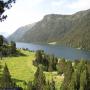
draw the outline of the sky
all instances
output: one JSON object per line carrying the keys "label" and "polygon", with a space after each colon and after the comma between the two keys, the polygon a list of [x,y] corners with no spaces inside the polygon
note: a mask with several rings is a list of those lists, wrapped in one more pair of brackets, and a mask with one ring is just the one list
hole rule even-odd
{"label": "sky", "polygon": [[26,25],[31,24],[35,22],[40,21],[43,17],[44,16],[48,14],[63,14],[68,15],[66,14],[71,14],[75,13],[79,11],[90,9],[90,0],[16,0],[16,3],[12,5],[14,6],[10,9],[6,11],[5,12],[4,14],[8,15],[7,19],[3,22],[0,22],[0,34],[4,34],[2,35],[7,36],[11,34],[16,30],[21,27]]}

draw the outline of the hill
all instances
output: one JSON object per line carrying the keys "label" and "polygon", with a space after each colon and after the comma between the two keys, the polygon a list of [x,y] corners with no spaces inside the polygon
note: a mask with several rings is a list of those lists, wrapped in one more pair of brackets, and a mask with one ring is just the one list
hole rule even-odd
{"label": "hill", "polygon": [[22,39],[23,40],[24,40],[23,35],[32,28],[35,24],[36,23],[32,24],[31,24],[21,27],[14,32],[13,34],[8,37],[8,40],[11,41],[17,41]]}
{"label": "hill", "polygon": [[[74,47],[79,48],[90,50],[90,8],[89,10],[81,11],[76,13],[72,15],[63,15],[51,14],[44,16],[44,18],[40,21],[36,23],[33,27],[26,29],[27,26],[25,26],[24,32],[25,30],[24,34],[21,34],[22,30],[23,32],[23,28],[22,26],[20,33],[19,30],[17,30],[14,34],[9,37],[9,39],[14,40],[20,42],[36,42],[43,43],[41,42],[45,43],[56,42],[58,44],[63,44],[65,45]],[[18,32],[19,32],[19,35],[15,36],[17,31]],[[17,38],[17,39],[15,38],[16,36]]]}

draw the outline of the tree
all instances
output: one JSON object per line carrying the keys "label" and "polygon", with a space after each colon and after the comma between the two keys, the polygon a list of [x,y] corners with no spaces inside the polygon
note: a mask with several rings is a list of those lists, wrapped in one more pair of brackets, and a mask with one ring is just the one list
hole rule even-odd
{"label": "tree", "polygon": [[71,82],[70,82],[68,90],[89,90],[88,87],[90,87],[89,83],[88,85],[89,81],[88,83],[89,78],[88,73],[87,65],[86,61],[82,60],[81,60],[79,63],[75,64],[74,68],[75,66],[74,71],[72,75]]}
{"label": "tree", "polygon": [[64,80],[61,86],[61,90],[68,90],[68,87],[71,81],[71,79],[73,71],[72,62],[71,61],[67,61],[66,64],[64,74]]}
{"label": "tree", "polygon": [[56,90],[55,87],[55,82],[52,78],[52,80],[50,84],[50,90]]}
{"label": "tree", "polygon": [[51,56],[49,56],[48,62],[49,60],[48,71],[51,72],[53,71],[53,57]]}
{"label": "tree", "polygon": [[4,45],[3,44],[3,37],[4,36],[0,35],[0,46]]}
{"label": "tree", "polygon": [[6,64],[5,65],[1,79],[1,87],[4,88],[12,88],[14,86],[12,85],[16,85],[12,83],[14,82],[12,82],[10,73]]}
{"label": "tree", "polygon": [[86,90],[87,86],[87,80],[88,82],[87,77],[87,70],[85,70],[81,73],[80,78],[80,90]]}
{"label": "tree", "polygon": [[46,90],[50,90],[50,83],[48,79],[45,89],[46,87]]}
{"label": "tree", "polygon": [[2,54],[3,42],[3,37],[4,36],[0,35],[0,56],[2,61]]}
{"label": "tree", "polygon": [[13,41],[11,41],[11,54],[15,54],[16,52],[16,43]]}
{"label": "tree", "polygon": [[37,50],[36,53],[35,57],[36,55],[36,62],[40,64],[42,63],[42,54],[41,50]]}
{"label": "tree", "polygon": [[28,82],[27,86],[27,90],[33,90],[33,86],[32,82]]}
{"label": "tree", "polygon": [[4,13],[6,9],[10,9],[12,7],[12,3],[15,3],[16,0],[0,0],[0,20],[1,22],[8,17],[6,16],[8,15],[3,15],[3,13]]}
{"label": "tree", "polygon": [[34,86],[36,89],[34,90],[45,90],[46,80],[45,76],[42,69],[42,65],[39,65],[35,74],[34,82]]}
{"label": "tree", "polygon": [[63,74],[64,74],[66,65],[66,62],[64,58],[62,58],[57,65],[57,70],[59,75],[60,73],[60,75]]}

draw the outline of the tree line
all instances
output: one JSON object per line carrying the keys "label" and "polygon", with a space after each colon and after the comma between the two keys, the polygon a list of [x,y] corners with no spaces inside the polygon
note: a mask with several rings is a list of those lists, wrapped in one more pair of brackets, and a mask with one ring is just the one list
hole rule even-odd
{"label": "tree line", "polygon": [[11,56],[15,56],[24,55],[22,53],[18,51],[16,47],[16,43],[13,41],[9,42],[6,40],[5,39],[1,34],[0,37],[0,55],[1,61],[3,57]]}
{"label": "tree line", "polygon": [[[63,75],[64,77],[63,83],[62,84],[60,88],[60,90],[90,90],[90,61],[86,60],[73,60],[75,61],[66,60],[63,58],[60,60],[57,59],[53,56],[46,55],[45,53],[39,50],[36,52],[36,59],[34,61],[34,66],[35,64],[38,68],[38,65],[42,64],[42,69],[48,71],[48,72],[55,71],[55,69],[58,73],[58,75]],[[34,89],[37,90],[39,89]],[[50,90],[52,90],[51,88]]]}
{"label": "tree line", "polygon": [[36,52],[36,56],[35,54],[36,58],[33,62],[34,65],[37,66],[40,64],[44,65],[43,66],[43,70],[46,71],[56,71],[56,67],[58,60],[54,55],[49,55],[43,52],[45,51],[42,50],[37,50]]}

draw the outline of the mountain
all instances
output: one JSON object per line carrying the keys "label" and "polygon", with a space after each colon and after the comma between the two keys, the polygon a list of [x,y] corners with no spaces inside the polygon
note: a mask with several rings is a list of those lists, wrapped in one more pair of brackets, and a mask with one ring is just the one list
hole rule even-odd
{"label": "mountain", "polygon": [[[23,30],[23,26],[21,29],[20,33],[19,30],[15,31],[19,33],[19,35],[17,35],[17,39],[15,39],[16,36],[15,35],[11,35],[10,37],[12,40],[23,42],[36,42],[43,43],[41,42],[45,43],[56,42],[57,44],[61,44],[74,47],[79,48],[85,49],[89,49],[90,51],[90,8],[89,10],[81,11],[76,13],[72,15],[63,15],[51,14],[44,16],[44,18],[40,21],[36,23],[33,27],[26,29],[26,28],[27,26],[24,27],[25,28],[24,32],[25,31],[23,35],[21,33]],[[13,36],[13,38],[11,38],[11,36]]]}
{"label": "mountain", "polygon": [[11,41],[15,41],[24,40],[23,35],[24,37],[24,34],[32,28],[35,24],[34,22],[33,24],[31,24],[21,27],[14,32],[13,34],[8,37],[8,40]]}

